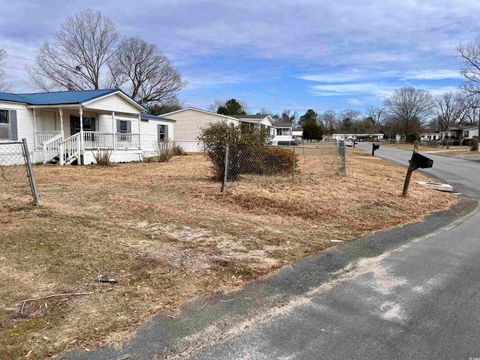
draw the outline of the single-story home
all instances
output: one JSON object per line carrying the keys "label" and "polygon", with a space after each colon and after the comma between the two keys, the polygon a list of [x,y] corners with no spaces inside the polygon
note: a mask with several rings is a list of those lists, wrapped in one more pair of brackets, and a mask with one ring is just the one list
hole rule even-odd
{"label": "single-story home", "polygon": [[279,120],[273,123],[273,130],[274,136],[271,142],[278,145],[291,145],[294,143],[293,130],[293,126],[292,122]]}
{"label": "single-story home", "polygon": [[294,141],[301,142],[303,139],[303,128],[301,127],[294,127],[292,130],[292,134]]}
{"label": "single-story home", "polygon": [[174,130],[173,125],[175,121],[164,116],[148,115],[144,107],[120,90],[116,89],[101,90],[66,91],[35,93],[10,93],[0,92],[0,142],[17,141],[25,137],[34,162],[38,163],[56,160],[62,165],[74,163],[90,164],[95,162],[95,153],[100,149],[108,149],[111,153],[111,162],[125,162],[142,160],[143,156],[154,152],[158,140],[173,140]]}
{"label": "single-story home", "polygon": [[258,127],[268,130],[272,139],[272,144],[277,145],[274,139],[275,139],[274,120],[271,115],[233,115],[234,118],[238,119],[243,126]]}
{"label": "single-story home", "polygon": [[463,128],[463,138],[466,139],[471,139],[475,137],[477,137],[478,139],[479,133],[479,126],[470,126],[472,127],[467,127]]}
{"label": "single-story home", "polygon": [[175,138],[175,143],[179,145],[187,152],[199,152],[203,150],[203,144],[198,139],[201,132],[201,129],[212,123],[221,122],[225,121],[229,124],[236,126],[240,125],[240,121],[234,117],[229,116],[191,107],[182,109],[165,114],[162,116],[175,120],[174,126]]}
{"label": "single-story home", "polygon": [[425,132],[427,133],[421,133],[420,136],[420,141],[426,141],[439,140],[440,138],[440,134],[438,133],[431,133]]}

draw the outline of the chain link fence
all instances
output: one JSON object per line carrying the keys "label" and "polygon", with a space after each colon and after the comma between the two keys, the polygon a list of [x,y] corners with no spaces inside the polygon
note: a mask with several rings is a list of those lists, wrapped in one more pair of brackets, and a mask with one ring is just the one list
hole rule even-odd
{"label": "chain link fence", "polygon": [[34,175],[27,144],[25,140],[17,142],[8,142],[0,143],[0,198],[6,202],[10,201],[14,202],[31,201],[37,206],[39,205],[39,198]]}
{"label": "chain link fence", "polygon": [[248,182],[257,182],[268,177],[270,181],[289,181],[293,178],[309,178],[321,181],[321,177],[330,176],[346,176],[346,159],[347,153],[344,141],[334,142],[309,143],[299,146],[268,146],[244,144],[230,144],[225,147],[225,151],[220,160],[215,162],[219,165],[214,170],[216,177],[222,180],[221,192],[223,192],[237,181]]}

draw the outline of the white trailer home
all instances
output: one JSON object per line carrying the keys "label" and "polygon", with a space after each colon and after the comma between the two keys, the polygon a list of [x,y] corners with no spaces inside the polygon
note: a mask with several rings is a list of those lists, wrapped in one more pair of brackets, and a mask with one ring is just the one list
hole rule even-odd
{"label": "white trailer home", "polygon": [[197,140],[201,133],[201,130],[211,124],[219,122],[226,122],[235,126],[239,125],[239,120],[233,117],[191,107],[181,109],[162,115],[175,121],[174,127],[175,135],[175,143],[182,147],[187,152],[199,152],[203,151],[203,143]]}
{"label": "white trailer home", "polygon": [[156,144],[160,140],[168,141],[173,139],[173,125],[175,121],[162,116],[146,114],[146,109],[120,90],[115,89],[101,90],[69,91],[21,94],[5,93],[0,92],[0,142],[13,141],[26,138],[34,162],[43,163],[55,160],[61,165],[74,163],[90,164],[95,162],[94,153],[100,149],[111,150],[111,162],[125,162],[142,160],[143,156],[153,152]]}

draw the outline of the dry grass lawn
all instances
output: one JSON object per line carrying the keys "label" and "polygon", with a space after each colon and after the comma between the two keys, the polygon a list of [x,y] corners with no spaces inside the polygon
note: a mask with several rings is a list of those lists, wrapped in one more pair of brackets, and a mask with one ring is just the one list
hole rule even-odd
{"label": "dry grass lawn", "polygon": [[[91,348],[106,343],[118,343],[128,338],[137,326],[161,311],[175,313],[184,302],[195,297],[233,289],[295,261],[335,245],[331,240],[349,241],[365,234],[418,220],[428,214],[445,209],[457,201],[453,195],[423,189],[415,182],[423,177],[415,173],[409,199],[400,198],[405,169],[351,150],[348,162],[348,177],[337,177],[331,167],[337,159],[325,154],[321,158],[312,151],[301,157],[299,173],[294,177],[269,177],[249,176],[229,187],[226,194],[219,194],[219,185],[210,179],[209,166],[203,155],[176,156],[170,163],[142,163],[118,165],[110,167],[67,167],[39,166],[35,168],[44,206],[34,210],[27,201],[2,190],[0,196],[0,358],[44,358],[75,347]],[[85,296],[55,298],[29,302],[20,314],[21,300],[71,292],[94,292]],[[118,280],[117,284],[103,284],[95,281],[101,274]]]}

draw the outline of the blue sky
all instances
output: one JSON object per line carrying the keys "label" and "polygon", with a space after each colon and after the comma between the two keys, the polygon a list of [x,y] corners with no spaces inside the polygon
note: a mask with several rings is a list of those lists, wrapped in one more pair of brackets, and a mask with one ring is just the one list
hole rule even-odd
{"label": "blue sky", "polygon": [[64,19],[81,9],[90,8],[100,10],[113,20],[122,36],[140,36],[156,45],[170,58],[183,75],[188,84],[178,95],[183,105],[206,108],[217,100],[225,100],[233,97],[246,102],[249,112],[255,112],[261,108],[276,112],[288,109],[302,113],[310,107],[320,111],[350,108],[364,111],[369,105],[379,103],[395,89],[404,86],[413,86],[430,90],[435,95],[454,89],[462,82],[459,72],[459,61],[455,49],[459,43],[474,40],[480,35],[478,20],[480,0],[415,1],[411,0],[389,1],[342,0],[337,2],[318,0],[253,0],[233,1],[139,0],[93,1],[69,2],[62,0],[28,1],[22,0],[10,1],[0,0],[2,19],[0,23],[0,46],[6,49],[9,55],[6,67],[7,79],[11,91],[33,91],[25,68],[31,65],[37,48],[44,41],[49,41]]}

